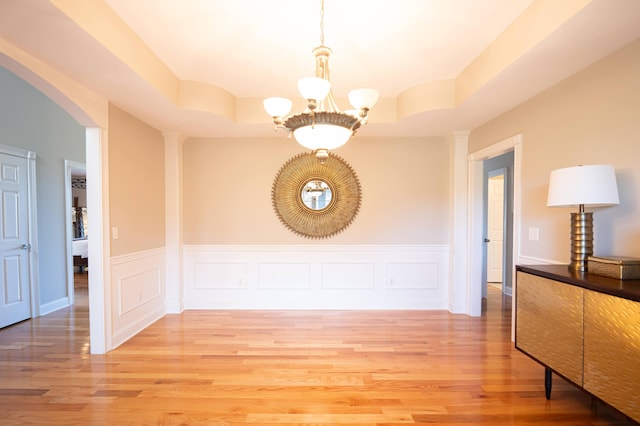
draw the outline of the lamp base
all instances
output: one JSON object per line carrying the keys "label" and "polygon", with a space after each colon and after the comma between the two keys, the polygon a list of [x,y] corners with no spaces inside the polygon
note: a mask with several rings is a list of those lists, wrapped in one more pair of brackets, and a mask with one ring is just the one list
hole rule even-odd
{"label": "lamp base", "polygon": [[588,257],[593,255],[593,219],[592,212],[580,212],[578,213],[571,213],[571,261],[568,269],[579,271],[587,271],[587,263]]}

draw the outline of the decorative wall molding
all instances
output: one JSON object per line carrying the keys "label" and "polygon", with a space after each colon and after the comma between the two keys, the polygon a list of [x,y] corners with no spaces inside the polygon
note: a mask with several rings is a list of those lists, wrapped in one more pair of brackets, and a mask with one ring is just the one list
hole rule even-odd
{"label": "decorative wall molding", "polygon": [[159,248],[115,257],[111,257],[111,290],[112,348],[115,348],[166,314],[165,301],[165,248]]}
{"label": "decorative wall molding", "polygon": [[449,245],[391,245],[387,246],[337,245],[280,245],[276,246],[228,245],[186,245],[184,251],[185,309],[448,309],[448,269]]}

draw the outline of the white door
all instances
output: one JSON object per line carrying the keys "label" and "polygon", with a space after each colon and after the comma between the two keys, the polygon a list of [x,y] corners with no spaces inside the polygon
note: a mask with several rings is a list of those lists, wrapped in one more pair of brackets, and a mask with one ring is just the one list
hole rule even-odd
{"label": "white door", "polygon": [[487,224],[488,245],[487,256],[487,282],[492,283],[501,283],[503,279],[503,255],[504,211],[504,169],[499,169],[498,171],[489,173],[488,185]]}
{"label": "white door", "polygon": [[29,237],[29,212],[27,159],[11,155],[0,153],[0,281],[2,292],[0,299],[0,328],[31,318],[30,274],[29,255],[31,248]]}

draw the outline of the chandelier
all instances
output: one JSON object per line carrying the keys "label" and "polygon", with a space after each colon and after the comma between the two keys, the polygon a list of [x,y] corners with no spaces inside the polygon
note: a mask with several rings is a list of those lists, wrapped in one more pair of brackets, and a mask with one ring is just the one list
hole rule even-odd
{"label": "chandelier", "polygon": [[276,131],[280,128],[285,129],[289,137],[293,134],[297,142],[304,147],[312,150],[320,161],[324,162],[329,155],[328,151],[344,145],[357,131],[362,125],[366,124],[368,113],[378,100],[379,94],[377,90],[368,88],[357,89],[350,92],[348,98],[353,109],[342,112],[338,107],[331,89],[329,70],[329,58],[332,52],[330,48],[324,45],[324,0],[321,0],[320,27],[320,46],[316,47],[312,52],[315,58],[315,77],[309,77],[299,80],[298,87],[300,94],[306,101],[307,105],[304,111],[296,114],[288,115],[292,106],[291,100],[279,97],[272,97],[264,100],[264,108],[273,119]]}

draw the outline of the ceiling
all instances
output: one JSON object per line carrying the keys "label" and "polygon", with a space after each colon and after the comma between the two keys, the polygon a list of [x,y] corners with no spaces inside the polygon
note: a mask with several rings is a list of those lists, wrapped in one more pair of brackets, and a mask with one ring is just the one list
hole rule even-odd
{"label": "ceiling", "polygon": [[[320,44],[320,0],[1,0],[0,5],[0,37],[4,43],[25,53],[162,131],[177,131],[187,137],[273,137],[271,120],[261,109],[261,98],[272,96],[297,97],[297,79],[314,74],[314,61],[310,51]],[[381,100],[371,113],[369,124],[359,132],[365,136],[441,136],[456,130],[471,130],[623,46],[640,37],[640,0],[564,0],[560,2],[533,0],[326,0],[324,20],[325,44],[332,48],[331,75],[332,89],[340,105],[350,89],[372,86],[381,92]]]}

